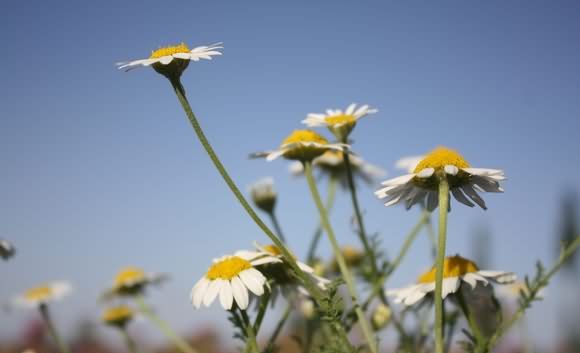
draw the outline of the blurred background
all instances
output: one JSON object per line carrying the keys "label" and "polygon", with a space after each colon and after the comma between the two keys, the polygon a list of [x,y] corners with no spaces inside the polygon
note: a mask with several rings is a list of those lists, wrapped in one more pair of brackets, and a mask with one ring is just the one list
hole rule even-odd
{"label": "blurred background", "polygon": [[[0,301],[3,305],[27,288],[51,280],[69,280],[74,286],[74,293],[53,307],[55,320],[67,338],[87,351],[124,350],[120,337],[98,323],[99,296],[122,266],[133,265],[172,276],[164,286],[149,292],[148,301],[183,335],[212,346],[206,352],[234,350],[227,316],[219,306],[194,311],[187,298],[192,285],[204,274],[213,258],[268,241],[238,205],[201,148],[167,81],[148,68],[126,73],[116,70],[116,62],[147,57],[157,47],[184,42],[191,47],[223,41],[224,56],[191,65],[182,78],[191,102],[209,138],[237,183],[244,188],[263,176],[273,176],[279,193],[277,212],[293,251],[303,257],[318,219],[304,179],[291,177],[286,161],[247,160],[248,153],[275,148],[308,113],[344,107],[353,102],[378,108],[380,112],[360,122],[351,136],[355,153],[388,171],[388,178],[403,173],[394,168],[395,161],[404,156],[422,154],[441,144],[458,150],[476,167],[504,169],[509,180],[504,184],[505,194],[484,195],[489,210],[454,206],[449,222],[448,251],[479,259],[490,269],[513,271],[521,277],[532,272],[538,259],[549,265],[557,257],[560,241],[578,232],[580,124],[580,2],[558,1],[417,2],[353,1],[286,2],[114,1],[82,2],[7,1],[0,3],[0,39],[2,46],[0,97],[0,237],[11,241],[19,251],[11,261],[0,263]],[[578,273],[572,264],[553,281],[542,302],[534,304],[526,320],[534,347],[545,352],[564,351],[571,337],[578,337]],[[380,233],[383,251],[393,256],[419,215],[418,209],[386,208],[372,194],[376,186],[359,186],[368,231]],[[33,342],[43,348],[43,329],[36,311],[4,310],[0,314],[0,348],[15,352]],[[431,264],[428,238],[421,236],[388,286],[405,286]],[[342,244],[358,244],[350,225],[351,208],[348,194],[340,192],[331,218]],[[165,339],[145,320],[131,327],[139,341],[163,351]],[[518,351],[517,329],[502,345],[504,350]],[[330,247],[323,237],[319,254],[330,257]],[[276,309],[265,320],[269,326],[276,320]],[[382,347],[389,349],[389,333],[384,333]]]}

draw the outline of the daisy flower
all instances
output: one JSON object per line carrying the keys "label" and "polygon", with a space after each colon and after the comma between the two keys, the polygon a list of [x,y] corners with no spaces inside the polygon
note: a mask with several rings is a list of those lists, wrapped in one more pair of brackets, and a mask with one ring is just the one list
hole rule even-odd
{"label": "daisy flower", "polygon": [[[489,282],[503,284],[514,282],[516,276],[511,272],[480,270],[474,262],[457,255],[456,256],[445,257],[443,269],[442,296],[443,299],[449,295],[458,291],[462,286],[463,281],[469,285],[471,290],[475,290],[479,283],[487,286]],[[434,267],[417,278],[419,283],[400,289],[395,289],[386,291],[387,295],[395,297],[395,302],[404,304],[408,306],[414,304],[435,291],[435,284],[436,268]]]}
{"label": "daisy flower", "polygon": [[353,103],[348,106],[344,112],[339,109],[330,109],[326,110],[326,113],[311,113],[306,116],[308,117],[301,122],[305,124],[309,127],[314,127],[325,126],[334,134],[338,141],[344,142],[346,143],[348,136],[356,124],[359,119],[368,115],[379,111],[376,109],[371,109],[368,105],[364,105],[357,108],[356,104]]}
{"label": "daisy flower", "polygon": [[[364,262],[365,256],[364,252],[360,250],[360,249],[350,245],[346,245],[341,248],[341,252],[343,256],[348,267],[355,268],[359,266]],[[336,273],[340,273],[339,267],[336,258],[333,258],[329,266],[331,271]]]}
{"label": "daisy flower", "polygon": [[128,296],[142,294],[148,286],[155,284],[159,284],[169,278],[166,274],[147,273],[141,268],[133,266],[127,266],[119,271],[114,278],[112,286],[105,294],[106,297],[115,295]]}
{"label": "daisy flower", "polygon": [[126,326],[134,317],[135,313],[133,309],[125,305],[118,305],[105,309],[102,314],[101,318],[104,323],[108,325],[122,328]]}
{"label": "daisy flower", "polygon": [[[348,186],[347,173],[343,157],[343,151],[330,150],[313,160],[312,164],[316,169],[320,170],[323,174],[327,174],[337,178],[346,189]],[[382,169],[365,161],[360,157],[351,153],[349,159],[353,176],[362,180],[371,185],[377,178],[384,176],[387,173]],[[304,168],[301,162],[294,162],[289,165],[289,170],[292,175],[299,176],[304,175]]]}
{"label": "daisy flower", "polygon": [[0,239],[0,257],[5,260],[9,259],[10,257],[14,256],[14,255],[16,251],[13,245],[7,241],[6,240]]}
{"label": "daisy flower", "polygon": [[340,151],[349,145],[341,144],[329,143],[327,139],[312,130],[295,130],[284,140],[278,149],[271,151],[256,153],[250,156],[251,158],[258,157],[265,157],[268,162],[276,159],[281,156],[287,159],[294,160],[298,160],[303,162],[312,160],[329,150],[336,150]]}
{"label": "daisy flower", "polygon": [[450,191],[457,201],[472,208],[476,203],[483,209],[487,209],[484,200],[478,195],[477,191],[492,192],[503,192],[499,182],[505,180],[504,171],[495,169],[472,168],[469,164],[459,153],[454,150],[443,147],[438,147],[422,159],[415,167],[412,173],[382,182],[383,188],[374,193],[379,199],[385,199],[385,206],[390,206],[403,201],[408,210],[415,204],[426,200],[426,208],[432,212],[438,205],[438,192],[439,178],[444,175],[448,180]]}
{"label": "daisy flower", "polygon": [[267,177],[259,180],[250,186],[249,190],[252,200],[257,207],[264,211],[268,213],[272,213],[274,209],[276,203],[277,197],[277,193],[274,189],[274,181],[272,177]]}
{"label": "daisy flower", "polygon": [[14,303],[18,306],[28,308],[37,308],[52,302],[60,300],[71,292],[72,288],[69,282],[63,281],[53,281],[31,288],[14,298]]}
{"label": "daisy flower", "polygon": [[203,302],[204,306],[209,306],[216,298],[219,294],[220,303],[225,310],[232,310],[234,299],[239,309],[246,310],[249,304],[249,295],[248,290],[257,296],[264,295],[264,288],[267,284],[266,278],[260,271],[256,269],[258,265],[275,262],[282,262],[278,258],[270,256],[265,256],[256,259],[253,255],[245,252],[238,252],[233,255],[225,256],[214,260],[207,272],[193,287],[190,294],[190,300],[195,308],[199,308]]}
{"label": "daisy flower", "polygon": [[202,59],[211,60],[213,56],[223,55],[218,49],[224,49],[220,42],[210,45],[196,47],[190,50],[186,44],[182,43],[178,45],[163,47],[152,52],[149,58],[119,63],[117,64],[118,68],[128,71],[138,67],[147,67],[151,66],[159,73],[169,77],[179,77],[189,64],[192,61],[196,62]]}

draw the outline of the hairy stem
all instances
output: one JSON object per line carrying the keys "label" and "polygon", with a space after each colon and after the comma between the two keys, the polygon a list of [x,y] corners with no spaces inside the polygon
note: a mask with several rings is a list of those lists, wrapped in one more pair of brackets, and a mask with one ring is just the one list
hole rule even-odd
{"label": "hairy stem", "polygon": [[68,347],[64,342],[58,332],[52,320],[47,304],[41,304],[39,307],[40,312],[49,332],[50,335],[53,339],[60,353],[70,353],[70,349]]}
{"label": "hairy stem", "polygon": [[435,304],[435,353],[444,353],[443,310],[442,290],[443,274],[443,268],[445,256],[448,208],[449,202],[449,184],[444,174],[439,181],[439,231],[437,257],[436,261]]}
{"label": "hairy stem", "polygon": [[[312,265],[315,257],[316,251],[320,238],[322,234],[322,225],[323,224],[319,223],[312,238],[309,248],[307,256],[307,264]],[[331,176],[328,183],[328,189],[326,202],[325,207],[328,214],[331,210],[334,203],[336,192],[337,180],[335,176]]]}

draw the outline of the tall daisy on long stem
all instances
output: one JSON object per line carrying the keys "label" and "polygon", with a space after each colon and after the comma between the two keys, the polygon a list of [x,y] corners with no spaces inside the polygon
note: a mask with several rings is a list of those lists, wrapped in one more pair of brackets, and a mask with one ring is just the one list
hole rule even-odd
{"label": "tall daisy on long stem", "polygon": [[458,201],[473,208],[475,201],[481,208],[487,209],[483,200],[475,190],[491,192],[504,192],[498,183],[505,179],[503,171],[494,169],[471,168],[469,163],[456,151],[443,147],[438,147],[422,159],[415,167],[413,173],[382,182],[385,187],[374,193],[381,199],[386,198],[385,206],[389,206],[403,201],[408,209],[414,204],[427,199],[427,210],[432,211],[439,205],[439,220],[435,280],[435,343],[436,353],[443,353],[444,349],[443,336],[443,312],[442,289],[447,227],[447,217],[450,206],[449,193],[451,192]]}

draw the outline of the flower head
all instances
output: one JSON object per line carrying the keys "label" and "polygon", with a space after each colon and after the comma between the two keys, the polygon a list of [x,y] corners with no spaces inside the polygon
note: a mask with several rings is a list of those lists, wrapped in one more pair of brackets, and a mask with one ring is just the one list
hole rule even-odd
{"label": "flower head", "polygon": [[257,296],[264,294],[264,288],[267,284],[266,278],[255,266],[262,264],[282,261],[277,258],[270,256],[263,256],[257,259],[251,254],[244,252],[237,252],[233,255],[225,256],[214,260],[212,264],[206,273],[194,286],[191,291],[190,298],[192,303],[195,308],[199,308],[203,302],[204,306],[209,306],[219,294],[220,303],[224,309],[228,310],[232,309],[234,301],[239,308],[243,310],[247,309],[249,302],[249,297],[248,290]]}
{"label": "flower head", "polygon": [[329,150],[340,150],[348,145],[329,143],[327,139],[312,130],[294,130],[282,143],[278,149],[272,151],[255,153],[250,157],[265,157],[269,162],[281,156],[287,159],[294,160],[298,160],[303,162],[312,160]]}
{"label": "flower head", "polygon": [[386,304],[380,303],[374,310],[371,316],[371,323],[374,329],[378,331],[386,326],[390,321],[392,314],[391,309]]}
{"label": "flower head", "polygon": [[[348,188],[347,172],[342,151],[330,150],[320,156],[314,159],[312,163],[313,167],[320,171],[321,173],[329,175],[338,179],[343,187]],[[353,177],[364,180],[368,184],[372,184],[376,179],[387,174],[384,170],[363,160],[362,158],[350,153],[349,158]],[[295,176],[304,175],[304,168],[301,162],[293,162],[289,167],[290,172]]]}
{"label": "flower head", "polygon": [[[365,254],[360,249],[350,245],[346,245],[341,248],[341,252],[343,256],[348,267],[356,268],[362,264],[365,258]],[[336,273],[340,272],[338,264],[336,258],[333,258],[330,265],[330,270]]]}
{"label": "flower head", "polygon": [[395,168],[403,170],[409,173],[413,173],[416,167],[425,157],[426,156],[422,155],[420,156],[410,156],[404,157],[395,162]]}
{"label": "flower head", "polygon": [[148,286],[155,284],[159,284],[168,279],[168,276],[164,274],[148,273],[138,267],[132,266],[128,266],[121,269],[115,276],[111,288],[106,291],[105,296],[129,296],[141,294],[145,291]]}
{"label": "flower head", "polygon": [[407,208],[426,199],[426,206],[429,211],[433,211],[438,206],[438,186],[441,177],[445,177],[449,184],[450,191],[457,201],[472,208],[476,204],[486,210],[485,201],[478,195],[477,191],[484,192],[503,192],[499,182],[505,180],[503,170],[474,168],[456,151],[443,147],[438,147],[418,162],[411,173],[382,182],[384,187],[376,191],[375,195],[381,199],[385,199],[385,206],[393,205],[400,202],[404,202]]}
{"label": "flower head", "polygon": [[7,241],[6,240],[0,239],[0,257],[5,260],[9,259],[10,257],[14,256],[14,255],[16,251],[13,245]]}
{"label": "flower head", "polygon": [[182,43],[178,45],[162,47],[152,52],[149,58],[131,61],[118,64],[118,68],[128,71],[135,68],[152,66],[157,72],[169,78],[178,78],[188,66],[191,60],[196,62],[202,59],[212,60],[212,56],[223,55],[218,49],[224,49],[220,42],[207,46],[202,46],[196,47],[190,50],[186,44]]}
{"label": "flower head", "polygon": [[277,194],[273,187],[274,183],[273,178],[269,177],[262,179],[251,185],[250,190],[251,197],[255,205],[262,210],[268,213],[273,212],[276,202],[277,198]]}
{"label": "flower head", "polygon": [[338,109],[335,110],[331,109],[326,110],[326,113],[311,113],[307,115],[307,118],[301,121],[309,127],[325,126],[334,134],[338,141],[346,143],[350,133],[355,126],[358,120],[367,115],[377,113],[378,109],[371,109],[368,105],[364,105],[357,108],[356,104],[353,103],[348,106],[345,111]]}
{"label": "flower head", "polygon": [[14,300],[15,304],[22,307],[34,308],[59,300],[70,293],[72,289],[70,283],[63,281],[53,281],[29,289],[17,296]]}
{"label": "flower head", "polygon": [[[443,299],[459,290],[463,282],[468,283],[473,291],[480,282],[485,286],[490,282],[502,284],[514,282],[515,276],[512,272],[480,270],[474,262],[458,255],[445,258],[443,269],[442,296]],[[430,270],[422,274],[418,279],[418,283],[401,289],[387,290],[387,295],[395,297],[395,302],[407,305],[412,305],[422,299],[427,295],[434,292],[435,288],[435,278],[436,268],[432,267]]]}
{"label": "flower head", "polygon": [[103,312],[101,318],[104,323],[108,325],[119,327],[125,327],[133,318],[135,314],[134,310],[129,307],[125,305],[121,305],[108,308]]}

